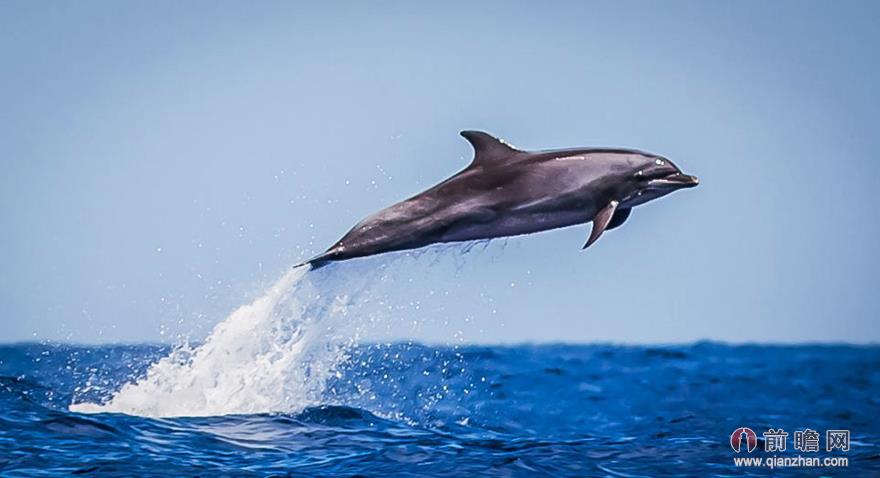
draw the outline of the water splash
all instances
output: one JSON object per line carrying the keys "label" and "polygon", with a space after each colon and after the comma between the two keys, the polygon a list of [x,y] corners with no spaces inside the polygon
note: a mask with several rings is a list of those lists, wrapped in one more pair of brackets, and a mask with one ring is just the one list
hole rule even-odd
{"label": "water splash", "polygon": [[217,325],[202,344],[194,347],[186,344],[176,347],[170,355],[153,364],[141,380],[125,385],[105,404],[79,403],[70,405],[71,411],[88,413],[113,412],[156,417],[183,416],[207,416],[300,410],[319,401],[326,381],[345,359],[346,347],[357,339],[357,332],[342,332],[352,299],[368,281],[364,278],[359,286],[348,281],[347,294],[322,294],[317,285],[325,271],[312,272],[309,267],[299,267],[286,273],[259,298],[233,312],[228,318]]}
{"label": "water splash", "polygon": [[[450,256],[456,269],[463,267],[465,257],[477,244],[485,250],[486,242],[437,246],[404,253],[390,254],[380,260],[369,259],[329,265],[314,271],[308,266],[294,268],[283,275],[262,296],[238,309],[217,325],[202,344],[195,346],[186,343],[176,346],[169,355],[152,364],[142,378],[122,386],[108,401],[101,403],[80,402],[70,405],[70,411],[85,413],[113,412],[152,417],[209,416],[279,412],[296,412],[328,400],[340,401],[336,393],[324,394],[328,380],[341,378],[349,352],[368,331],[385,327],[390,334],[394,324],[410,315],[387,302],[381,287],[399,288],[392,271],[403,260],[426,261],[431,268]],[[426,318],[420,313],[411,319],[414,324]],[[361,389],[357,396],[371,394],[367,389]],[[420,312],[418,300],[411,312]]]}

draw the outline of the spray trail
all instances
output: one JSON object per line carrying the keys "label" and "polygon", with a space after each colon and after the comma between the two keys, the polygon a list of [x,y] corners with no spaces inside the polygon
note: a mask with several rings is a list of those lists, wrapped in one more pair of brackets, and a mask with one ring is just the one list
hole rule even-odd
{"label": "spray trail", "polygon": [[[311,273],[309,267],[298,267],[287,272],[259,298],[239,308],[217,325],[201,345],[193,347],[185,344],[175,348],[171,354],[152,365],[144,378],[124,386],[105,404],[80,403],[71,405],[71,411],[88,413],[113,412],[156,417],[244,414],[299,410],[320,400],[326,381],[344,360],[346,347],[357,338],[357,334],[342,332],[351,299],[351,294],[322,294],[313,279],[324,271]],[[346,290],[357,295],[360,287],[348,281]]]}

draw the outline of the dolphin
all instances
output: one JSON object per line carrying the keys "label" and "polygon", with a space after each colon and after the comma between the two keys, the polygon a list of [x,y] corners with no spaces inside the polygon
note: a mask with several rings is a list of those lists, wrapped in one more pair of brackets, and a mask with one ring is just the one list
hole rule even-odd
{"label": "dolphin", "polygon": [[461,135],[473,146],[474,158],[465,169],[425,191],[388,207],[362,220],[325,252],[295,267],[308,264],[315,268],[337,261],[423,247],[433,244],[488,239],[526,234],[591,222],[593,227],[583,249],[595,243],[604,232],[621,226],[630,215],[632,208],[680,189],[697,186],[698,178],[684,173],[668,159],[662,156],[632,149],[610,148],[582,148],[536,151],[519,150],[503,140],[481,131],[461,131]]}

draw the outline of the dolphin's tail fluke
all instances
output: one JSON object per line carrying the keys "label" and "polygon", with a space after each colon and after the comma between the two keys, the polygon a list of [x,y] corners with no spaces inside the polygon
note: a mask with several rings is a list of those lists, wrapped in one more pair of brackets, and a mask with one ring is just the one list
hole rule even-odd
{"label": "dolphin's tail fluke", "polygon": [[310,266],[313,271],[327,265],[333,261],[332,256],[336,254],[332,249],[325,252],[306,261],[300,263],[292,267],[297,268],[305,266]]}

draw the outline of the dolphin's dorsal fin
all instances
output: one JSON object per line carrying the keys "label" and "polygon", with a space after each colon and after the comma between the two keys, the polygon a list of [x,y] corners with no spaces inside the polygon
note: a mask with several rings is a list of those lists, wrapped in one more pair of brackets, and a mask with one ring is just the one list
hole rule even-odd
{"label": "dolphin's dorsal fin", "polygon": [[474,149],[474,156],[473,165],[488,165],[504,159],[519,151],[507,143],[502,140],[482,131],[467,130],[460,132],[461,136],[471,143]]}

